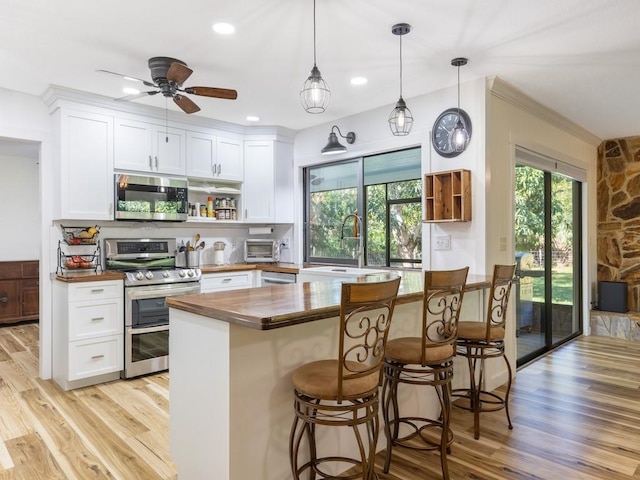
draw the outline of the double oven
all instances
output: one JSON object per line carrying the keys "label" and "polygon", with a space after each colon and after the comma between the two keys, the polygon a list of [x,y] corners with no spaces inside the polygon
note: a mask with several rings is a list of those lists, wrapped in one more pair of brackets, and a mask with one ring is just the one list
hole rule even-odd
{"label": "double oven", "polygon": [[201,271],[197,268],[176,268],[176,239],[106,239],[104,243],[105,251],[105,262],[107,269],[119,271],[125,273],[124,288],[124,298],[125,302],[124,321],[125,346],[123,378],[130,378],[169,369],[169,311],[165,301],[167,297],[200,292]]}

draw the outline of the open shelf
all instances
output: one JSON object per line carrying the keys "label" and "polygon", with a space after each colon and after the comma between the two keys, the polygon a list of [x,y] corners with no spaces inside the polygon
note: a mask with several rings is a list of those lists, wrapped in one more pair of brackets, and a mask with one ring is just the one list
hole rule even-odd
{"label": "open shelf", "polygon": [[425,222],[458,222],[471,220],[471,174],[469,170],[454,170],[450,171],[429,173],[425,175]]}

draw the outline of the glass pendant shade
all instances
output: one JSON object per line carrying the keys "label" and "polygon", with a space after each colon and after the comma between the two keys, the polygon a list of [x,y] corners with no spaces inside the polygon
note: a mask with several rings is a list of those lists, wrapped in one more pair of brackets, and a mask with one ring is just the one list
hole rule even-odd
{"label": "glass pendant shade", "polygon": [[389,125],[394,136],[404,136],[409,134],[411,130],[413,122],[413,117],[403,98],[401,96],[389,117]]}
{"label": "glass pendant shade", "polygon": [[461,120],[459,118],[452,133],[452,145],[456,152],[461,152],[465,150],[469,140],[469,136],[467,131],[464,127]]}
{"label": "glass pendant shade", "polygon": [[323,79],[319,70],[315,64],[314,65],[309,76],[305,82],[301,91],[300,92],[300,98],[304,109],[309,113],[315,114],[322,113],[325,111],[329,103],[331,95],[328,85]]}

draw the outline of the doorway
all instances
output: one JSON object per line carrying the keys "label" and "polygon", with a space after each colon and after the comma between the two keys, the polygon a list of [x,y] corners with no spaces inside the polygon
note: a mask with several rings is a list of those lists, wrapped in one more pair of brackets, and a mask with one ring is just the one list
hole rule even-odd
{"label": "doorway", "polygon": [[562,171],[558,162],[526,150],[517,149],[515,172],[515,216],[514,220],[516,255],[518,281],[515,287],[517,349],[517,366],[523,365],[582,333],[581,314],[581,199],[582,182]]}

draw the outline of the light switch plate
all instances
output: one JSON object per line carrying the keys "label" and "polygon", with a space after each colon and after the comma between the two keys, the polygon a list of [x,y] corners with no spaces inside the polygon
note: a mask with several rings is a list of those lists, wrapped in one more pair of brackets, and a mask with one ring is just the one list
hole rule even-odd
{"label": "light switch plate", "polygon": [[434,250],[450,250],[451,248],[451,236],[449,235],[436,235],[435,238],[434,246]]}
{"label": "light switch plate", "polygon": [[290,237],[283,237],[281,240],[281,248],[286,249],[290,248]]}

